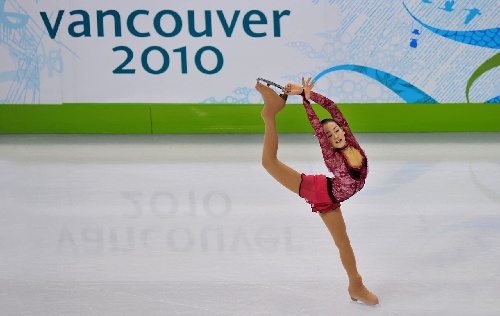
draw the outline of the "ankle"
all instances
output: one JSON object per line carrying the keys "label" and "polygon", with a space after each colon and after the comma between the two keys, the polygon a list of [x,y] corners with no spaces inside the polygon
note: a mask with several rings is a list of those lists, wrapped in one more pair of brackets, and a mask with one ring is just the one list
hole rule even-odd
{"label": "ankle", "polygon": [[361,275],[359,274],[355,274],[357,275],[350,276],[349,279],[349,286],[358,286],[362,284],[363,284]]}

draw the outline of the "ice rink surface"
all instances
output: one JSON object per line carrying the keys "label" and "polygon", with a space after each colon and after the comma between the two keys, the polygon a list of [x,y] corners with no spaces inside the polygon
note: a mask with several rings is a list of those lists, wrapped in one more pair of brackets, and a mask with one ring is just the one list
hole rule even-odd
{"label": "ice rink surface", "polygon": [[[360,271],[368,288],[379,296],[381,305],[373,308],[349,302],[347,278],[331,236],[320,219],[303,200],[279,185],[260,165],[262,135],[0,135],[0,315],[381,315],[500,315],[500,133],[431,133],[427,134],[356,134],[367,155],[370,171],[364,190],[341,205]],[[282,134],[280,138],[279,158],[300,172],[327,174],[316,139],[309,134]]]}

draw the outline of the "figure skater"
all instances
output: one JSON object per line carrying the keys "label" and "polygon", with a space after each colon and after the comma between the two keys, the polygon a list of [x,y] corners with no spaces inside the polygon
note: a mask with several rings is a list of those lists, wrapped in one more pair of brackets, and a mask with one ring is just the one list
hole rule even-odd
{"label": "figure skater", "polygon": [[[268,173],[284,186],[306,200],[310,205],[313,212],[318,212],[333,238],[335,244],[338,248],[342,264],[346,271],[349,279],[348,293],[353,301],[359,301],[369,305],[377,305],[379,301],[377,296],[372,293],[363,285],[362,278],[357,269],[355,257],[347,233],[339,203],[349,198],[361,189],[364,185],[368,170],[366,157],[351,131],[346,120],[334,102],[323,96],[312,91],[314,84],[310,77],[306,82],[302,77],[302,86],[290,83],[286,85],[288,92],[283,89],[283,94],[279,95],[270,87],[257,81],[256,88],[263,96],[264,106],[261,115],[265,125],[262,158],[262,164]],[[304,106],[308,117],[318,139],[327,169],[334,174],[333,178],[322,175],[309,175],[301,174],[283,163],[277,158],[278,144],[278,136],[275,116],[285,107],[287,95],[302,95]],[[310,104],[309,99],[321,105],[331,114],[332,118],[320,122]]]}

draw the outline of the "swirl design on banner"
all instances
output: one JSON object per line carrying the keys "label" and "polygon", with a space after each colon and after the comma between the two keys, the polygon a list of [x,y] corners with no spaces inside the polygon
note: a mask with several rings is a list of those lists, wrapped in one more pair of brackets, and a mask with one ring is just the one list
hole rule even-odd
{"label": "swirl design on banner", "polygon": [[435,99],[413,85],[398,77],[378,69],[357,65],[347,64],[332,67],[324,70],[314,77],[313,81],[316,81],[325,75],[331,72],[343,70],[351,71],[359,73],[371,78],[377,81],[391,90],[408,103],[438,103]]}
{"label": "swirl design on banner", "polygon": [[[466,88],[466,98],[468,103],[470,103],[469,96],[469,92],[471,87],[476,80],[482,75],[488,71],[499,66],[500,66],[500,53],[498,53],[486,61],[480,66],[477,68],[468,81]],[[487,103],[499,103],[500,96],[498,96],[486,102]]]}
{"label": "swirl design on banner", "polygon": [[439,29],[426,24],[413,15],[407,7],[405,3],[402,3],[406,10],[412,18],[424,27],[433,32],[443,37],[462,43],[470,45],[483,47],[496,49],[500,49],[500,28],[495,28],[482,30],[462,31],[455,31]]}

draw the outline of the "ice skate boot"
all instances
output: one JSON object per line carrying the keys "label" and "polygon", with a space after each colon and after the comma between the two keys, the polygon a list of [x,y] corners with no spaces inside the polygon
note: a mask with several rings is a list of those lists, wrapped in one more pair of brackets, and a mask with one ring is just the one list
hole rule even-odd
{"label": "ice skate boot", "polygon": [[348,290],[350,296],[353,301],[358,302],[358,301],[370,306],[378,305],[379,301],[377,296],[371,292],[363,285],[361,275],[359,277],[352,281],[350,283]]}
{"label": "ice skate boot", "polygon": [[[261,78],[257,78],[257,82],[263,81],[262,82],[266,83],[267,87],[274,86],[278,88],[282,91],[289,92],[291,92],[291,90],[276,83],[266,79]],[[288,95],[284,93],[282,93],[278,95],[286,101],[288,97]]]}
{"label": "ice skate boot", "polygon": [[269,114],[274,116],[280,111],[284,108],[286,101],[287,94],[283,97],[279,96],[273,89],[259,82],[257,82],[255,87],[262,96],[264,101],[264,107],[262,115],[266,115]]}

